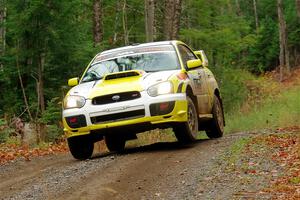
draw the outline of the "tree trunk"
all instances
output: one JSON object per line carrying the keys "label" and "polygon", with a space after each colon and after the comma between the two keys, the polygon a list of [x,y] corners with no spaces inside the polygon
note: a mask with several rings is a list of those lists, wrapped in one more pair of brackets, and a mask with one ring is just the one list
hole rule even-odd
{"label": "tree trunk", "polygon": [[279,58],[280,62],[280,81],[283,81],[285,70],[289,75],[290,71],[289,54],[289,52],[287,42],[286,23],[284,17],[283,11],[283,7],[282,0],[277,0],[278,17],[279,23],[279,34],[280,50],[280,54]]}
{"label": "tree trunk", "polygon": [[285,51],[285,59],[286,69],[289,76],[290,74],[291,69],[290,62],[290,53],[288,47],[288,41],[286,26],[285,27],[285,39],[284,37],[285,41],[285,47],[284,45]]}
{"label": "tree trunk", "polygon": [[114,31],[113,42],[111,43],[115,44],[117,42],[119,22],[120,15],[121,9],[121,5],[120,1],[116,1],[115,16]]}
{"label": "tree trunk", "polygon": [[236,8],[237,14],[238,16],[242,16],[242,14],[239,0],[235,0]]}
{"label": "tree trunk", "polygon": [[154,27],[155,9],[155,4],[154,0],[145,0],[145,23],[146,37],[146,41],[149,42],[153,42],[154,38]]}
{"label": "tree trunk", "polygon": [[228,12],[231,14],[233,11],[233,9],[231,0],[227,0],[227,3],[226,1]]}
{"label": "tree trunk", "polygon": [[164,38],[164,13],[165,1],[161,1],[155,0],[154,3],[155,3],[154,8],[155,6],[154,25],[154,40],[163,40]]}
{"label": "tree trunk", "polygon": [[45,58],[44,54],[40,54],[39,56],[38,69],[38,80],[37,84],[38,92],[39,105],[41,113],[43,113],[45,111],[45,107],[44,90],[44,83],[43,76],[44,68]]}
{"label": "tree trunk", "polygon": [[122,16],[123,27],[124,37],[124,44],[127,45],[129,44],[128,32],[127,19],[127,1],[125,0],[123,1]]}
{"label": "tree trunk", "polygon": [[166,40],[173,40],[178,38],[178,35],[180,27],[181,8],[181,5],[182,1],[180,0],[165,0],[165,7],[164,26],[164,35]]}
{"label": "tree trunk", "polygon": [[[193,28],[192,23],[192,21],[193,15],[189,14],[184,15],[181,19],[181,22],[182,26],[186,28],[188,30]],[[190,1],[183,1],[182,6],[182,12],[185,13],[189,13],[189,10],[192,6],[192,2]],[[192,44],[193,42],[193,38],[190,36],[185,38],[185,42],[188,44]]]}
{"label": "tree trunk", "polygon": [[37,72],[37,79],[36,77],[32,75],[32,77],[36,80],[36,84],[37,100],[37,105],[35,119],[34,119],[36,135],[36,140],[37,144],[44,140],[45,136],[44,125],[39,122],[37,120],[40,114],[43,114],[45,110],[44,88],[44,84],[43,75],[44,71],[45,55],[44,53],[40,53],[37,60],[38,61]]}
{"label": "tree trunk", "polygon": [[174,2],[175,6],[174,11],[174,18],[173,25],[172,38],[170,39],[178,39],[178,36],[180,28],[180,24],[181,12],[182,4],[182,0],[175,0]]}
{"label": "tree trunk", "polygon": [[300,52],[299,54],[297,48],[294,48],[294,66],[296,66],[300,65]]}
{"label": "tree trunk", "polygon": [[154,17],[153,22],[153,41],[156,41],[158,37],[158,33],[159,25],[158,20],[161,21],[161,17],[160,19],[158,12],[159,14],[158,9],[158,4],[157,0],[153,0],[153,8],[154,12],[153,15],[154,15],[153,19]]}
{"label": "tree trunk", "polygon": [[94,42],[94,46],[97,46],[101,43],[103,39],[103,32],[102,15],[102,0],[94,0],[93,5],[93,32]]}
{"label": "tree trunk", "polygon": [[[31,115],[30,109],[27,98],[23,82],[22,77],[20,72],[19,59],[18,53],[17,51],[16,57],[16,64],[18,75],[19,80],[21,88],[24,101],[25,106],[30,120],[32,123],[33,119],[32,114]],[[18,52],[19,50],[19,42],[17,42],[17,50]]]}
{"label": "tree trunk", "polygon": [[164,14],[165,12],[164,19],[164,36],[166,40],[170,40],[171,39],[172,25],[172,19],[174,11],[173,10],[174,6],[172,5],[174,5],[172,0],[165,0],[165,9]]}
{"label": "tree trunk", "polygon": [[300,0],[295,0],[297,12],[298,17],[300,18]]}
{"label": "tree trunk", "polygon": [[253,6],[255,19],[256,31],[258,31],[259,25],[258,17],[257,10],[257,5],[256,0],[253,0]]}
{"label": "tree trunk", "polygon": [[[6,17],[6,4],[5,0],[0,0],[0,57],[4,55],[6,46],[6,29],[5,25]],[[0,70],[3,70],[3,64],[4,63],[0,62]]]}

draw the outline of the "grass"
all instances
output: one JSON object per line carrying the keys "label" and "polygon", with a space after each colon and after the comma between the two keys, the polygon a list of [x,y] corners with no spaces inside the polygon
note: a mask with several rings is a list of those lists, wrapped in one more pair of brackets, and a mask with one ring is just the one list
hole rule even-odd
{"label": "grass", "polygon": [[277,95],[266,99],[258,105],[253,105],[252,109],[248,113],[240,112],[232,114],[227,117],[227,123],[226,132],[228,133],[242,131],[246,131],[262,129],[271,129],[283,127],[299,125],[300,123],[300,86],[292,88]]}
{"label": "grass", "polygon": [[290,179],[289,182],[293,184],[299,184],[300,182],[300,177],[294,177]]}
{"label": "grass", "polygon": [[229,154],[230,156],[227,158],[226,159],[228,163],[234,165],[237,161],[238,159],[239,161],[240,156],[245,148],[245,147],[251,140],[251,138],[245,137],[246,138],[242,138],[238,140],[230,147]]}

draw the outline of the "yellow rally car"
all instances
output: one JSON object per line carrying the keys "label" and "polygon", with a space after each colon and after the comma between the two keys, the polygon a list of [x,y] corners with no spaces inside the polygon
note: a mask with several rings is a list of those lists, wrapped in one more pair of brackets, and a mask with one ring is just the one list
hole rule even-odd
{"label": "yellow rally car", "polygon": [[63,123],[70,150],[74,158],[83,160],[92,156],[94,142],[104,139],[110,151],[120,151],[124,149],[126,140],[136,139],[136,134],[142,132],[156,128],[172,128],[179,142],[186,143],[195,141],[199,130],[205,130],[209,138],[217,138],[222,136],[225,124],[222,103],[218,85],[211,71],[207,68],[208,62],[203,51],[194,51],[181,41],[165,41],[133,45],[101,52],[91,61],[81,78],[73,78],[68,81],[69,86],[74,86],[65,97],[63,105]]}

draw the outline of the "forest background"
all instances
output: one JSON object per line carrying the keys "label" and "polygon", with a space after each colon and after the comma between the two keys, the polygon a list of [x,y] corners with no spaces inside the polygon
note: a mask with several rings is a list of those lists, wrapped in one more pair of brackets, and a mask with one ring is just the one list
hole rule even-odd
{"label": "forest background", "polygon": [[68,78],[76,77],[80,75],[94,55],[103,50],[135,43],[177,39],[184,41],[195,50],[204,49],[210,62],[209,67],[216,75],[220,84],[227,115],[236,112],[247,98],[251,89],[246,81],[253,75],[258,76],[277,69],[280,73],[277,81],[283,81],[288,78],[291,70],[300,64],[300,0],[142,0],[73,0],[67,1],[45,0],[0,0],[0,142],[6,142],[10,135],[15,132],[16,119],[20,119],[24,122],[34,125],[37,135],[37,143],[44,141],[52,142],[63,135],[61,124],[61,102],[68,89],[66,82]]}

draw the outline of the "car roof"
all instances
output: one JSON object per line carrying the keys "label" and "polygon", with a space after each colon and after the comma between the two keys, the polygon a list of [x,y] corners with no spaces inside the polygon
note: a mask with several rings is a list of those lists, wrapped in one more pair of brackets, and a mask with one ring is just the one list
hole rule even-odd
{"label": "car roof", "polygon": [[169,41],[165,41],[153,42],[137,44],[134,44],[122,47],[112,49],[103,51],[103,52],[98,53],[98,55],[101,55],[110,54],[118,51],[127,50],[131,48],[140,47],[158,46],[161,45],[173,45],[180,41],[175,40],[171,40]]}

